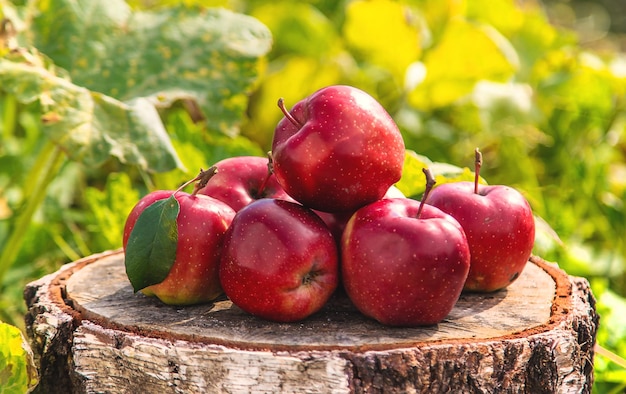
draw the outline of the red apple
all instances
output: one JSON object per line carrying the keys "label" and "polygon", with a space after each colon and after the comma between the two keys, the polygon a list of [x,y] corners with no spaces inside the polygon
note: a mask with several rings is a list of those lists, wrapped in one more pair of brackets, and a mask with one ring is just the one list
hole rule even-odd
{"label": "red apple", "polygon": [[478,175],[482,160],[480,152],[476,149],[476,177],[474,182],[459,182],[440,185],[433,190],[427,202],[439,208],[457,219],[465,231],[471,251],[471,262],[469,275],[464,290],[482,292],[492,292],[506,287],[518,278],[525,266],[533,249],[535,234],[535,225],[532,210],[526,199],[515,189],[502,185],[486,185],[478,183]]}
{"label": "red apple", "polygon": [[218,267],[221,255],[222,242],[227,229],[235,214],[234,210],[224,203],[208,196],[196,194],[190,194],[182,191],[160,190],[148,194],[137,203],[128,216],[125,224],[123,236],[123,247],[127,252],[131,234],[140,215],[155,202],[170,198],[174,192],[180,208],[176,221],[177,237],[175,259],[168,274],[162,282],[144,288],[140,291],[149,296],[157,296],[163,303],[175,305],[186,305],[211,301],[223,293],[219,280]]}
{"label": "red apple", "polygon": [[356,307],[364,314],[386,325],[399,326],[419,326],[436,324],[445,318],[453,308],[459,298],[469,270],[470,253],[465,235],[460,225],[455,219],[436,208],[407,198],[381,199],[356,211],[349,221],[342,237],[342,278],[345,291]]}
{"label": "red apple", "polygon": [[243,207],[256,200],[263,198],[275,198],[292,200],[278,183],[268,167],[269,163],[269,158],[253,156],[239,156],[224,159],[216,163],[217,172],[198,193],[213,197],[225,202],[237,212]]}
{"label": "red apple", "polygon": [[352,212],[361,207],[382,198],[389,187],[401,178],[405,152],[404,143],[398,127],[383,107],[372,97],[359,89],[348,86],[331,86],[319,90],[308,97],[296,103],[291,112],[286,111],[281,98],[279,105],[285,116],[277,125],[272,144],[272,152],[276,179],[289,195],[307,207],[326,212]]}
{"label": "red apple", "polygon": [[320,218],[310,210],[294,202],[275,199],[260,199],[248,205],[237,213],[226,235],[219,273],[223,289],[233,303],[245,311],[264,319],[281,322],[291,322],[303,319],[321,309],[338,285],[338,257],[337,248],[331,233]]}

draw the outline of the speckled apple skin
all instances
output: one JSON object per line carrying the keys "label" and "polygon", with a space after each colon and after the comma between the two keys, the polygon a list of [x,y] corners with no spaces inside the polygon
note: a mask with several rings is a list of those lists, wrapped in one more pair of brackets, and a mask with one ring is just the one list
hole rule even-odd
{"label": "speckled apple skin", "polygon": [[492,292],[507,287],[517,279],[527,263],[533,248],[535,237],[535,223],[531,207],[523,195],[512,187],[501,185],[478,185],[478,194],[474,193],[474,182],[456,182],[437,186],[430,194],[427,202],[437,207],[454,217],[462,226],[467,236],[471,254],[470,272],[464,290],[479,292]]}
{"label": "speckled apple skin", "polygon": [[220,279],[225,293],[235,305],[247,312],[263,319],[280,322],[291,322],[303,320],[323,307],[337,287],[339,281],[338,250],[331,232],[320,218],[308,208],[294,202],[275,199],[260,199],[250,204],[238,212],[226,234],[220,268]]}
{"label": "speckled apple skin", "polygon": [[290,113],[303,127],[295,125],[285,117],[277,124],[272,144],[272,152],[274,160],[274,172],[278,181],[288,194],[303,205],[323,212],[351,212],[382,197],[390,187],[400,179],[404,162],[405,148],[402,136],[396,124],[384,108],[370,95],[354,87],[338,85],[323,88],[295,104]]}
{"label": "speckled apple skin", "polygon": [[448,315],[458,300],[469,271],[470,254],[466,238],[458,222],[440,210],[428,205],[424,206],[421,216],[417,218],[419,202],[405,198],[379,200],[358,210],[348,222],[342,238],[342,281],[347,294],[358,309],[364,314],[386,325],[397,326],[419,326],[436,324]]}

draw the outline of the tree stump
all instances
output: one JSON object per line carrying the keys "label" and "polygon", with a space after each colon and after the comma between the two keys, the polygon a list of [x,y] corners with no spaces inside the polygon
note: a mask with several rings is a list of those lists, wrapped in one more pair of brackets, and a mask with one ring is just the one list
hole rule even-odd
{"label": "tree stump", "polygon": [[248,315],[224,298],[210,304],[185,307],[166,306],[156,299],[134,294],[125,274],[122,250],[94,255],[66,265],[56,272],[27,285],[24,295],[29,309],[26,319],[27,330],[40,369],[41,379],[38,392],[51,393],[369,393],[590,393],[593,380],[593,352],[598,321],[593,296],[585,279],[569,276],[555,265],[533,256],[518,280],[505,290],[488,294],[463,294],[450,315],[438,325],[418,328],[390,328],[361,316],[345,295],[337,294],[322,311],[302,322],[287,324],[271,323]]}

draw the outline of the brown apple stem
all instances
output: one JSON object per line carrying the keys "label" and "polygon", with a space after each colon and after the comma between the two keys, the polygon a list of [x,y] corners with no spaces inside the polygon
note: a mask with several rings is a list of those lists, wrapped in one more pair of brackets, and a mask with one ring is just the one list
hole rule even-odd
{"label": "brown apple stem", "polygon": [[192,183],[197,182],[191,195],[196,195],[200,189],[202,189],[207,184],[211,177],[212,177],[218,172],[217,166],[212,166],[206,170],[201,169],[198,175],[194,178],[186,182],[177,189],[175,190],[174,194],[182,190],[186,187]]}
{"label": "brown apple stem", "polygon": [[436,182],[435,178],[432,172],[429,168],[423,168],[422,170],[425,175],[426,179],[426,186],[418,210],[416,217],[420,218],[423,208],[430,193]]}
{"label": "brown apple stem", "polygon": [[278,102],[278,106],[281,110],[286,118],[299,129],[303,126],[299,121],[292,116],[286,108],[284,104],[284,100],[283,98],[279,98]]}
{"label": "brown apple stem", "polygon": [[479,149],[480,148],[476,148],[475,151],[475,167],[474,188],[474,193],[478,195],[479,175],[482,164],[482,154]]}
{"label": "brown apple stem", "polygon": [[268,164],[267,165],[268,170],[264,179],[256,193],[256,197],[258,198],[262,197],[268,182],[270,178],[273,173],[273,159],[271,151],[267,153],[268,160]]}

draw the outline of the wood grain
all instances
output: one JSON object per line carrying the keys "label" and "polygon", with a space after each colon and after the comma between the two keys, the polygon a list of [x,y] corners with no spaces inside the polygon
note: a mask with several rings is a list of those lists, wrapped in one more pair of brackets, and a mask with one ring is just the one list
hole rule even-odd
{"label": "wood grain", "polygon": [[261,320],[244,312],[225,298],[210,304],[187,307],[166,306],[154,298],[149,298],[140,293],[134,294],[124,270],[123,254],[117,253],[106,257],[77,271],[67,281],[67,297],[84,318],[144,332],[152,331],[181,338],[193,338],[197,341],[232,345],[241,348],[321,349],[342,348],[389,348],[439,340],[492,338],[526,330],[544,324],[549,318],[556,289],[554,279],[536,264],[528,264],[521,277],[506,290],[490,294],[463,294],[448,317],[438,325],[418,328],[398,328],[386,327],[361,315],[344,295],[334,297],[321,312],[299,323],[280,324]]}

